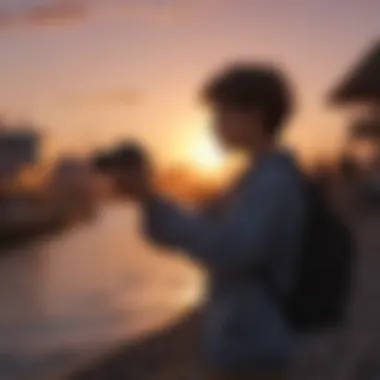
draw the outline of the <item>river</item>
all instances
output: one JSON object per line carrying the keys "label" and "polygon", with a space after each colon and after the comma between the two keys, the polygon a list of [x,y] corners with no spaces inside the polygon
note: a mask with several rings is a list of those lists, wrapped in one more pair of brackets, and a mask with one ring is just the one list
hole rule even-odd
{"label": "river", "polygon": [[47,239],[2,253],[0,264],[0,379],[5,380],[37,378],[42,379],[49,374],[72,368],[128,339],[137,339],[141,335],[161,328],[186,309],[197,303],[202,292],[202,276],[200,271],[179,255],[171,255],[151,247],[138,236],[138,211],[120,204],[111,204],[101,209],[97,218],[84,224],[75,226]]}

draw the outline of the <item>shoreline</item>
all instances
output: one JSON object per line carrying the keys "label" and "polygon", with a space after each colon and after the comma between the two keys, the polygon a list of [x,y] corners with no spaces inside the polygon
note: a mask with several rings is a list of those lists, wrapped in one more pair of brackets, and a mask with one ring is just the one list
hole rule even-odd
{"label": "shoreline", "polygon": [[86,220],[92,217],[92,215],[83,213],[74,216],[62,212],[58,213],[52,213],[38,220],[20,221],[14,223],[4,224],[0,225],[0,255],[3,250],[15,248],[32,242],[39,239],[57,234],[75,224],[81,221]]}
{"label": "shoreline", "polygon": [[196,309],[187,312],[171,325],[160,331],[123,344],[97,360],[63,378],[67,380],[119,380],[124,379],[153,380],[178,380],[199,367],[199,345],[202,315],[202,309]]}
{"label": "shoreline", "polygon": [[69,223],[66,219],[62,218],[47,220],[30,224],[19,225],[10,227],[0,228],[0,250],[10,249],[25,244],[29,243],[37,239],[57,233],[65,228]]}

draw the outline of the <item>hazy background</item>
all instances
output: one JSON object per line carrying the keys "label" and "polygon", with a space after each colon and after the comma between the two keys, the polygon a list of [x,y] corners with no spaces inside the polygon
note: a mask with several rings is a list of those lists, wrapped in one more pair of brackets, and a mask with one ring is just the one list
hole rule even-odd
{"label": "hazy background", "polygon": [[341,144],[344,130],[341,117],[324,106],[324,97],[328,89],[337,81],[348,66],[379,32],[380,3],[376,0],[291,0],[287,1],[243,0],[109,0],[105,1],[87,0],[0,0],[0,44],[2,55],[0,63],[0,76],[2,87],[0,95],[0,111],[11,118],[30,120],[44,127],[49,136],[48,155],[60,152],[81,152],[125,136],[135,136],[146,141],[164,164],[170,159],[190,162],[195,160],[198,142],[204,140],[204,115],[195,102],[197,86],[213,69],[231,60],[248,59],[278,61],[290,72],[297,87],[300,101],[298,113],[287,136],[288,141],[298,146],[305,158],[312,158],[318,155],[334,155]]}
{"label": "hazy background", "polygon": [[[141,239],[138,228],[139,213],[113,194],[106,179],[94,171],[88,160],[98,150],[131,137],[145,144],[159,164],[158,186],[186,202],[203,202],[231,173],[208,130],[208,115],[198,102],[197,91],[204,80],[221,65],[238,60],[258,60],[278,63],[289,73],[297,89],[298,109],[284,140],[294,148],[305,163],[344,157],[343,147],[351,153],[357,148],[345,143],[349,117],[347,113],[327,105],[327,94],[380,34],[380,0],[19,0],[0,0],[0,380],[39,379],[48,371],[58,372],[75,368],[89,358],[119,346],[131,338],[163,329],[204,299],[203,273],[182,256],[174,256],[150,246]],[[323,173],[341,206],[348,197],[331,186],[331,179],[339,181],[339,191],[370,183],[370,193],[380,205],[379,166],[364,166],[357,170],[338,161]],[[360,358],[367,359],[357,341],[375,340],[379,317],[374,319],[372,309],[378,298],[379,284],[372,288],[378,292],[371,298],[364,293],[359,298],[369,305],[357,307],[361,328],[353,328],[346,349],[357,348]],[[369,257],[362,278],[375,283],[378,278],[378,222],[355,214],[355,223],[366,231],[361,257]],[[180,357],[188,342],[180,341],[170,349]],[[167,349],[165,343],[156,351],[159,365]],[[378,154],[379,143],[374,133],[368,139]],[[132,363],[144,371],[146,366],[143,349],[142,360]],[[122,353],[116,367],[125,370],[125,358]],[[169,354],[166,365],[171,371],[174,361]],[[376,356],[378,351],[368,344],[368,352]],[[378,132],[380,123],[373,121],[373,132]],[[341,181],[348,170],[348,182]],[[353,366],[358,364],[347,355]]]}

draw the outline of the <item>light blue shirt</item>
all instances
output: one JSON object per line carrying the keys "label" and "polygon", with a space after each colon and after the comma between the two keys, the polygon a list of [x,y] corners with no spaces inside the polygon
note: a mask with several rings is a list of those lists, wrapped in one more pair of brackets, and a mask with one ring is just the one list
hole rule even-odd
{"label": "light blue shirt", "polygon": [[231,199],[223,213],[216,218],[200,213],[190,213],[162,199],[153,200],[145,209],[145,230],[150,239],[159,244],[173,248],[179,248],[205,267],[210,274],[211,288],[210,302],[207,308],[205,332],[205,357],[208,364],[229,369],[262,369],[287,366],[292,357],[295,346],[295,334],[290,327],[281,311],[280,302],[256,274],[266,267],[266,283],[277,289],[277,295],[286,296],[291,291],[294,281],[298,255],[300,251],[303,224],[306,212],[306,202],[301,183],[297,176],[291,156],[277,152],[261,157],[255,167],[251,167],[233,193]]}

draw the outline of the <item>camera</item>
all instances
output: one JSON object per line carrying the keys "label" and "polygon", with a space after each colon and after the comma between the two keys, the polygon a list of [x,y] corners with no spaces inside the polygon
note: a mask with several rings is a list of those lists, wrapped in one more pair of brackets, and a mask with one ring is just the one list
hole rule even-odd
{"label": "camera", "polygon": [[134,168],[142,168],[146,166],[148,162],[147,154],[143,148],[139,144],[132,142],[128,142],[117,145],[109,150],[97,152],[92,159],[92,166],[95,171],[106,174],[112,174],[113,171]]}

